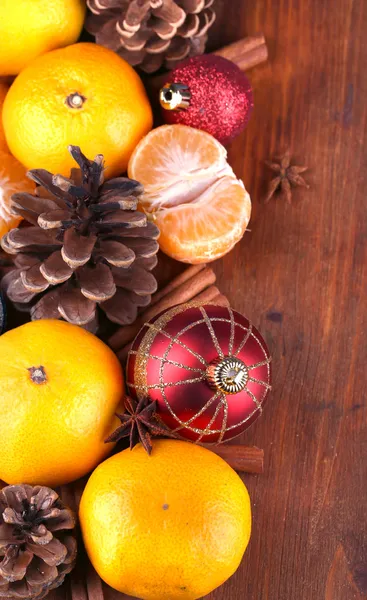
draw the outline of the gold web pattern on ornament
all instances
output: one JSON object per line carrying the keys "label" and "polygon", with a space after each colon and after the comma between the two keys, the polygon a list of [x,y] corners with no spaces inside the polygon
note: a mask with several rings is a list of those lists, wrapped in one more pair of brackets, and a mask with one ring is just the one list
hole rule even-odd
{"label": "gold web pattern on ornament", "polygon": [[[204,307],[199,306],[202,317],[191,323],[179,331],[176,335],[172,335],[167,332],[163,328],[172,318],[181,312],[183,307],[176,307],[167,319],[167,313],[154,323],[145,323],[148,330],[142,341],[142,346],[138,351],[131,350],[130,354],[142,359],[142,363],[137,369],[137,384],[128,383],[128,387],[134,387],[139,398],[146,397],[151,389],[159,389],[168,411],[178,424],[173,432],[178,434],[182,429],[186,429],[199,435],[198,442],[205,436],[220,434],[215,443],[222,442],[225,433],[241,426],[247,422],[257,411],[262,412],[262,404],[268,391],[272,388],[267,382],[253,377],[249,374],[248,379],[243,391],[249,396],[254,404],[254,410],[243,420],[227,428],[228,412],[228,404],[226,396],[222,391],[218,390],[213,395],[197,413],[187,421],[182,421],[172,408],[167,398],[165,389],[199,382],[206,380],[206,369],[209,363],[200,355],[182,341],[180,337],[198,325],[206,324],[215,348],[220,358],[224,358],[224,354],[214,329],[213,323],[222,322],[230,325],[230,332],[228,348],[229,355],[236,357],[252,337],[260,347],[266,359],[252,365],[247,365],[248,372],[265,365],[267,369],[268,381],[270,377],[270,367],[271,357],[267,353],[263,345],[254,332],[251,322],[247,327],[235,321],[232,309],[228,307],[229,318],[221,317],[209,317]],[[188,366],[177,361],[171,360],[167,357],[175,344],[183,348],[203,364],[203,369]],[[164,382],[164,364],[170,364],[191,372],[195,372],[199,376],[176,382]],[[150,348],[158,332],[165,336],[170,342],[162,357],[150,354]],[[159,374],[159,383],[147,385],[146,368],[149,358],[160,361]],[[205,428],[201,429],[191,426],[193,422],[208,410],[213,403],[218,401],[217,405],[213,415]],[[248,381],[264,386],[264,390],[261,400],[258,400],[247,386]],[[237,348],[233,353],[236,328],[241,329],[245,334]],[[223,410],[223,417],[220,429],[210,429],[216,420],[221,409]]]}

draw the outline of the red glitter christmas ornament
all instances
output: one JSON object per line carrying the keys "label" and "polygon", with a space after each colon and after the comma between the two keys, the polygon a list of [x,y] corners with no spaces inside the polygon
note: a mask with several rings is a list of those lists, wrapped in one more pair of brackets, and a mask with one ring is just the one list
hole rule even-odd
{"label": "red glitter christmas ornament", "polygon": [[233,438],[242,433],[262,412],[263,405],[270,389],[271,378],[270,363],[271,359],[266,344],[258,330],[243,316],[230,308],[208,305],[204,306],[182,305],[165,311],[145,324],[134,341],[128,358],[127,369],[127,383],[130,395],[137,399],[148,397],[157,401],[159,415],[166,425],[180,437],[197,442],[218,444]]}
{"label": "red glitter christmas ornament", "polygon": [[253,106],[253,96],[251,87],[247,78],[237,65],[222,57],[214,55],[204,55],[191,58],[181,63],[167,75],[167,80],[160,92],[160,100],[165,124],[183,124],[203,130],[211,134],[223,144],[226,144],[241,132],[248,122]]}

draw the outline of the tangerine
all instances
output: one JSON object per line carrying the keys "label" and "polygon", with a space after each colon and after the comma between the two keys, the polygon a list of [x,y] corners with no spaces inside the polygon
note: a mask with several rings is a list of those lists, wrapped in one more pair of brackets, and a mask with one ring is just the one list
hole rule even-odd
{"label": "tangerine", "polygon": [[176,260],[192,264],[212,261],[228,253],[242,237],[245,231],[251,215],[251,204],[250,197],[241,181],[237,179],[227,161],[227,154],[225,149],[212,135],[184,125],[165,125],[151,131],[137,146],[130,159],[128,168],[129,176],[141,182],[144,187],[144,192],[141,202],[141,207],[156,223],[160,230],[159,244],[162,251]]}
{"label": "tangerine", "polygon": [[251,529],[251,510],[248,492],[240,478],[225,461],[209,450],[191,443],[175,440],[154,440],[152,456],[147,454],[141,444],[113,456],[97,467],[90,478],[82,496],[79,515],[84,542],[91,562],[103,580],[118,591],[146,600],[194,600],[204,596],[223,583],[236,571],[249,541]]}
{"label": "tangerine", "polygon": [[2,445],[0,460],[0,478],[10,484],[22,483],[44,485],[52,487],[64,484],[79,478],[95,467],[110,452],[110,446],[103,442],[117,426],[118,420],[115,415],[124,393],[124,383],[122,370],[117,358],[111,350],[96,337],[78,326],[55,320],[41,320],[31,322],[7,332],[0,337],[0,392],[2,415],[0,423],[0,434]]}
{"label": "tangerine", "polygon": [[3,121],[7,142],[13,155],[29,169],[41,168],[67,176],[75,165],[67,149],[70,144],[80,146],[86,156],[104,155],[107,178],[120,174],[125,171],[131,154],[139,141],[152,128],[152,111],[142,81],[132,67],[114,52],[106,48],[90,43],[80,43],[50,52],[37,58],[17,76],[7,95],[3,111]]}
{"label": "tangerine", "polygon": [[54,49],[68,45],[76,42],[82,29],[86,10],[85,1],[79,0],[0,0],[0,75],[16,75],[39,55]]}

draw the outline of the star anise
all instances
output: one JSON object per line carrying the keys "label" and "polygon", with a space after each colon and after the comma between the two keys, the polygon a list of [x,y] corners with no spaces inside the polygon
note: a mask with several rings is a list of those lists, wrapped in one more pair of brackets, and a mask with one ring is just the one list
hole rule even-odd
{"label": "star anise", "polygon": [[300,174],[309,168],[305,166],[301,166],[291,165],[291,159],[289,149],[283,156],[276,159],[278,162],[265,161],[265,164],[278,175],[272,179],[269,185],[268,190],[264,203],[268,203],[274,195],[276,191],[280,189],[289,204],[292,202],[292,193],[291,186],[297,187],[298,186],[309,188],[309,186]]}
{"label": "star anise", "polygon": [[123,438],[130,437],[130,450],[138,443],[141,442],[146,451],[150,456],[152,449],[152,444],[151,439],[152,435],[157,436],[176,437],[173,433],[161,420],[157,414],[157,402],[146,398],[136,401],[130,397],[126,397],[125,402],[126,412],[123,414],[115,414],[120,419],[121,424],[105,441],[105,443],[113,442],[117,442]]}

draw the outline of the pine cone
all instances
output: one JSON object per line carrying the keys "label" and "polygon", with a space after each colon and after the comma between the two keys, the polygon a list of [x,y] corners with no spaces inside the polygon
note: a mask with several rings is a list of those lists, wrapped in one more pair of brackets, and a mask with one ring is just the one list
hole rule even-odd
{"label": "pine cone", "polygon": [[215,19],[215,13],[212,7],[214,0],[87,0],[87,4],[92,13],[87,17],[86,29],[96,37],[96,42],[115,51],[133,66],[138,66],[147,73],[153,73],[163,66],[170,70],[179,62],[186,58],[204,53],[207,40],[207,32]]}
{"label": "pine cone", "polygon": [[6,253],[13,254],[15,268],[3,278],[3,288],[11,302],[29,307],[33,320],[45,318],[64,319],[72,323],[95,329],[98,305],[111,321],[123,325],[130,324],[136,319],[138,307],[149,304],[151,295],[157,288],[155,277],[149,272],[157,263],[158,239],[159,231],[156,225],[147,221],[146,215],[137,210],[138,198],[142,192],[142,186],[136,181],[121,177],[104,182],[103,173],[103,155],[98,155],[93,162],[88,160],[76,146],[69,146],[69,150],[81,169],[72,170],[70,179],[39,169],[30,171],[28,175],[39,185],[35,195],[24,193],[13,194],[11,210],[33,226],[12,230],[3,237],[1,244]]}
{"label": "pine cone", "polygon": [[11,485],[0,490],[0,598],[41,599],[51,590],[62,584],[67,573],[71,571],[75,564],[77,549],[76,540],[71,533],[64,531],[73,529],[75,525],[73,513],[62,503],[56,492],[47,487],[24,485]]}

